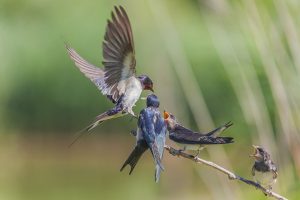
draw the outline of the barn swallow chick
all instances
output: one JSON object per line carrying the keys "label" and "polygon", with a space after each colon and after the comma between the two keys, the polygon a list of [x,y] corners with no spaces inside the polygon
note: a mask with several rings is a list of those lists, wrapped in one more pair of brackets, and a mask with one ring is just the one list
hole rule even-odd
{"label": "barn swallow chick", "polygon": [[194,157],[198,156],[199,152],[207,145],[218,144],[223,144],[232,143],[234,142],[232,137],[219,137],[220,133],[221,133],[233,124],[229,122],[207,133],[203,133],[195,132],[191,130],[184,127],[178,123],[174,115],[165,111],[164,112],[164,118],[167,125],[167,128],[169,132],[169,138],[180,146],[182,148],[178,151],[183,151],[188,150],[197,151],[197,153]]}
{"label": "barn swallow chick", "polygon": [[132,135],[136,136],[136,143],[135,147],[130,155],[123,165],[120,170],[121,172],[129,164],[131,168],[129,174],[131,174],[140,158],[146,150],[150,149],[154,160],[155,166],[155,182],[158,182],[160,177],[161,171],[165,169],[162,164],[162,159],[166,137],[167,128],[163,118],[160,113],[159,108],[159,101],[157,97],[153,94],[147,97],[147,108],[143,109],[140,113],[138,121],[138,126],[137,131],[131,131]]}
{"label": "barn swallow chick", "polygon": [[79,70],[96,85],[96,86],[115,106],[107,111],[97,116],[92,124],[86,127],[84,131],[89,131],[104,121],[123,116],[127,114],[135,115],[132,109],[135,104],[138,100],[143,90],[151,90],[153,93],[153,81],[146,75],[136,76],[136,63],[134,45],[132,30],[128,16],[125,10],[122,6],[115,6],[115,12],[111,12],[111,20],[107,21],[106,31],[103,43],[103,60],[104,70],[91,64],[83,58],[73,49],[67,45],[66,46],[69,55]]}
{"label": "barn swallow chick", "polygon": [[270,157],[270,154],[263,148],[262,147],[253,145],[254,151],[255,152],[249,156],[253,157],[255,161],[253,166],[252,169],[252,174],[255,181],[264,187],[268,188],[270,190],[272,189],[272,185],[276,182],[277,176],[278,175],[277,168],[273,162]]}

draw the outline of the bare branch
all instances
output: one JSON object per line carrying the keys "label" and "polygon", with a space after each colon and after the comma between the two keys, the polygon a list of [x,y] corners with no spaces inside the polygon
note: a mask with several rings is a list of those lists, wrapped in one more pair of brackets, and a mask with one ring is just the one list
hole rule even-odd
{"label": "bare branch", "polygon": [[227,175],[230,180],[238,180],[243,182],[256,188],[257,189],[261,190],[266,196],[273,197],[276,199],[281,200],[286,200],[288,199],[276,193],[265,188],[259,184],[253,181],[245,179],[246,178],[241,177],[226,169],[210,161],[205,160],[198,157],[194,157],[194,156],[175,149],[169,146],[165,145],[165,148],[171,155],[176,156],[180,156],[191,160],[197,163],[204,164],[217,170]]}

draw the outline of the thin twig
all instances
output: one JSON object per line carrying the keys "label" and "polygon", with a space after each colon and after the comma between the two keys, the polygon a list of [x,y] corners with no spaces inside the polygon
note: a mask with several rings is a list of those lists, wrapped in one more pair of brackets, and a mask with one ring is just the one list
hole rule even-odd
{"label": "thin twig", "polygon": [[191,160],[197,163],[199,163],[204,164],[217,170],[227,175],[230,180],[238,180],[243,182],[256,188],[257,189],[261,190],[266,196],[273,197],[279,200],[286,200],[288,199],[276,193],[265,188],[259,184],[255,182],[244,178],[239,176],[228,170],[210,161],[205,160],[183,152],[175,149],[169,146],[165,145],[165,148],[171,155],[176,156],[180,156]]}

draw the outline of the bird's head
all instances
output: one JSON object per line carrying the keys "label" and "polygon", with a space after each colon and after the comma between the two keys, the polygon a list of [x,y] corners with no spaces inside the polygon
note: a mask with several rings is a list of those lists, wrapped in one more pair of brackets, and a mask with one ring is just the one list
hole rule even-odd
{"label": "bird's head", "polygon": [[153,94],[149,95],[147,97],[146,103],[148,108],[149,107],[153,107],[158,108],[160,104],[159,100],[157,96]]}
{"label": "bird's head", "polygon": [[254,158],[256,160],[254,161],[260,162],[265,160],[269,158],[269,154],[265,151],[265,149],[259,146],[252,145],[254,149],[254,150],[253,154],[249,155],[249,156]]}
{"label": "bird's head", "polygon": [[149,90],[153,92],[154,92],[153,87],[153,83],[151,79],[146,75],[141,75],[137,77],[140,81],[143,88],[143,90]]}
{"label": "bird's head", "polygon": [[167,125],[168,130],[172,130],[174,129],[176,124],[177,124],[177,121],[174,115],[170,113],[169,113],[166,111],[164,111],[164,118],[165,122]]}

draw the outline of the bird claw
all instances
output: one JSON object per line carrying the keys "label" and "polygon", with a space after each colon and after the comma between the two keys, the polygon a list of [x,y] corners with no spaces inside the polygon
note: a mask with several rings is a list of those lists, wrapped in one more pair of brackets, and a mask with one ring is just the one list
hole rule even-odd
{"label": "bird claw", "polygon": [[200,151],[201,150],[198,150],[196,156],[195,154],[194,159],[197,159],[199,155]]}
{"label": "bird claw", "polygon": [[132,110],[127,112],[133,117],[137,119],[138,119],[138,115],[137,117],[134,112]]}
{"label": "bird claw", "polygon": [[270,196],[272,192],[272,186],[268,186],[268,188],[266,188],[265,193],[266,196]]}
{"label": "bird claw", "polygon": [[265,194],[265,196],[270,196],[272,192],[271,189],[266,189]]}
{"label": "bird claw", "polygon": [[170,153],[174,156],[179,156],[180,154],[183,150],[179,149],[180,150],[172,149],[171,149]]}
{"label": "bird claw", "polygon": [[132,117],[133,118],[138,119],[138,116],[135,115],[134,112],[128,112]]}
{"label": "bird claw", "polygon": [[137,131],[136,130],[132,130],[130,131],[131,135],[136,136],[137,135]]}

